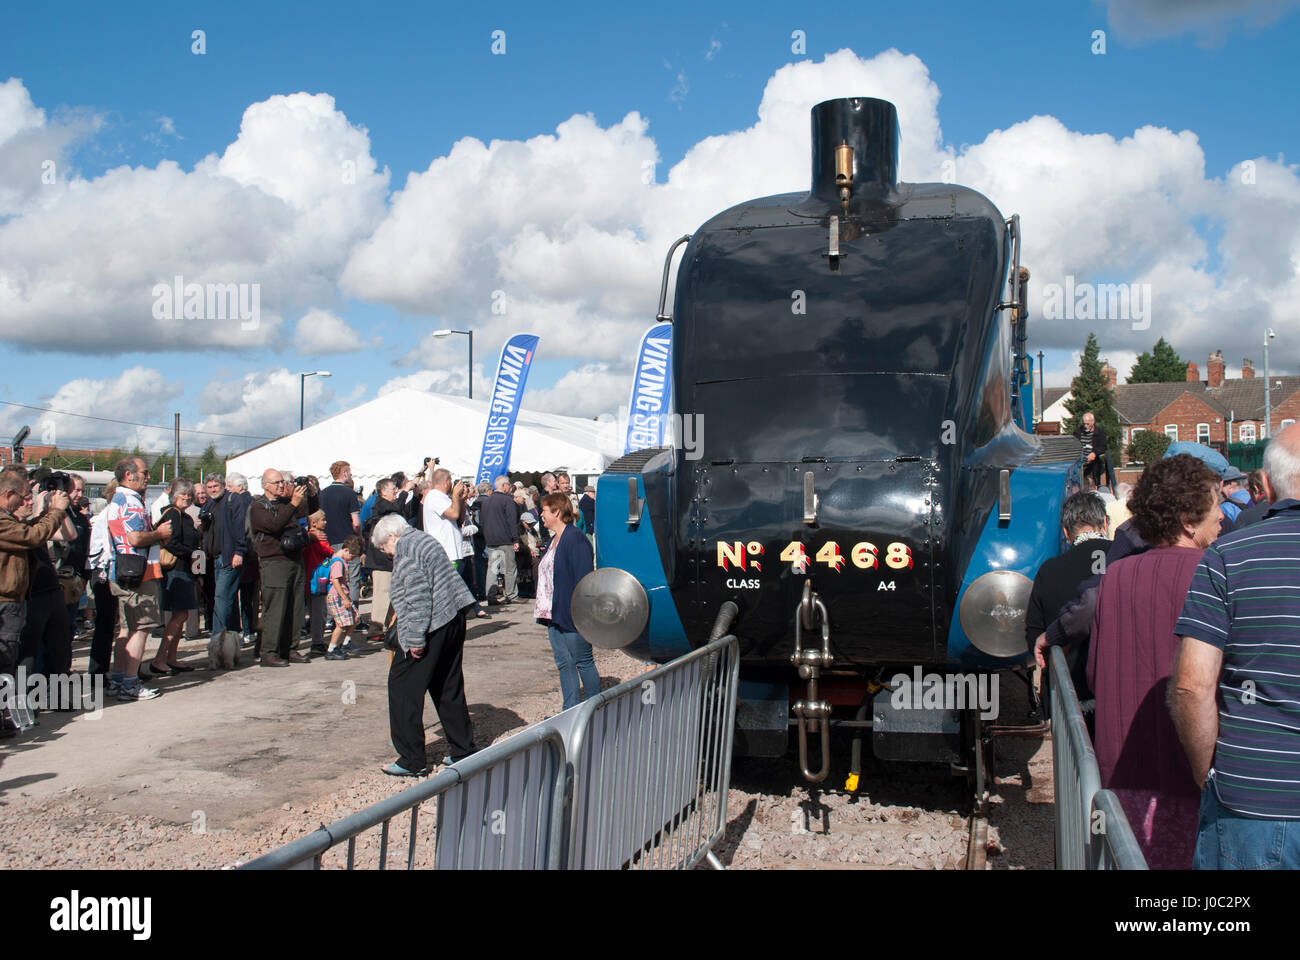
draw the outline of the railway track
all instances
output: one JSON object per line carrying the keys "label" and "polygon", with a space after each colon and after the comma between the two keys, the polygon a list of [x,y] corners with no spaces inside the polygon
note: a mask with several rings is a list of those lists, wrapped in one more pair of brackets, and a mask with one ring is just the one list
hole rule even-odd
{"label": "railway track", "polygon": [[966,857],[963,866],[963,870],[987,870],[989,829],[987,801],[977,803],[968,820],[968,836]]}

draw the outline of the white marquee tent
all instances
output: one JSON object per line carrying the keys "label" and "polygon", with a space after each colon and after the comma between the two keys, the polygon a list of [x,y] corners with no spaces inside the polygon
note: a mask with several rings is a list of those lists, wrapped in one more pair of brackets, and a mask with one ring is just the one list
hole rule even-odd
{"label": "white marquee tent", "polygon": [[[350,462],[354,480],[369,491],[378,480],[400,470],[409,474],[418,471],[425,456],[435,456],[456,476],[471,477],[476,470],[485,431],[488,401],[401,388],[281,438],[246,451],[226,462],[227,471],[246,475],[251,492],[260,492],[260,477],[265,469],[292,470],[298,475],[312,474],[329,483],[329,465],[338,459]],[[513,436],[510,467],[511,471],[540,471],[564,467],[572,474],[597,474],[622,452],[616,425],[554,414],[536,413],[524,409],[519,412]]]}

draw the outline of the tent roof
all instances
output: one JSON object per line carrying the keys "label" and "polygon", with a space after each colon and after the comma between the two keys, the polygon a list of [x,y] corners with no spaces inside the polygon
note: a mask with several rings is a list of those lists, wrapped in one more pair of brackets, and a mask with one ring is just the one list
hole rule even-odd
{"label": "tent roof", "polygon": [[[350,462],[354,478],[369,488],[378,479],[398,471],[413,473],[419,469],[425,456],[434,456],[456,476],[472,476],[477,466],[486,425],[488,401],[401,388],[281,438],[251,449],[227,461],[227,470],[245,474],[254,490],[260,487],[259,477],[267,469],[292,469],[299,474],[313,474],[327,481],[329,465],[338,459]],[[512,442],[510,470],[535,471],[564,467],[572,473],[598,473],[622,451],[611,449],[618,444],[612,425],[584,419],[520,409]]]}

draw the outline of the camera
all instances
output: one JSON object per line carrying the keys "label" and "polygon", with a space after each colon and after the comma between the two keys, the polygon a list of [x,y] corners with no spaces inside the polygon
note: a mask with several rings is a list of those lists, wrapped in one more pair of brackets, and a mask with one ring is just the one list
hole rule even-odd
{"label": "camera", "polygon": [[311,485],[311,481],[309,477],[293,477],[291,483],[292,487],[308,487]]}
{"label": "camera", "polygon": [[39,484],[39,490],[46,492],[61,491],[66,492],[70,492],[72,488],[72,479],[70,475],[64,472],[59,471],[55,471],[42,478]]}

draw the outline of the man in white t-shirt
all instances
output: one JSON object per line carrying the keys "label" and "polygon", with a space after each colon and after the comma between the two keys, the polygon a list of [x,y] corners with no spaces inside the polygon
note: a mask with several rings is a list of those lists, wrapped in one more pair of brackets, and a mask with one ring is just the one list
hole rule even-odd
{"label": "man in white t-shirt", "polygon": [[442,467],[433,473],[433,485],[423,500],[423,531],[438,540],[452,565],[459,571],[462,537],[460,528],[468,486],[463,483],[453,484],[450,472]]}

